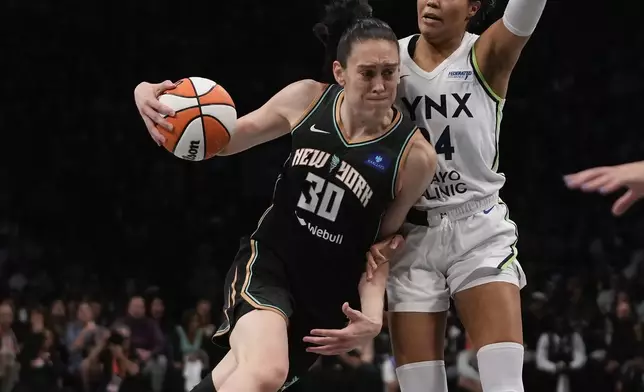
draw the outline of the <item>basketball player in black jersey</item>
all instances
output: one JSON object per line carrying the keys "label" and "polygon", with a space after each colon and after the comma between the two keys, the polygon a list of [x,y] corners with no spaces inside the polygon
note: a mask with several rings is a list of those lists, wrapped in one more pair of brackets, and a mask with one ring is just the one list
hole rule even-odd
{"label": "basketball player in black jersey", "polygon": [[[292,384],[316,361],[317,355],[350,350],[365,344],[380,332],[387,267],[378,268],[372,280],[365,278],[365,255],[376,240],[391,236],[399,230],[409,210],[430,183],[436,168],[435,152],[411,121],[393,107],[399,76],[399,55],[397,37],[387,24],[370,16],[362,6],[363,14],[341,35],[333,68],[336,84],[328,85],[309,80],[299,81],[284,88],[259,109],[239,119],[230,143],[220,155],[234,154],[289,133],[292,137],[292,150],[277,181],[272,204],[262,216],[255,233],[241,241],[240,249],[228,274],[223,321],[213,339],[230,344],[231,350],[212,372],[194,391],[275,392]],[[163,86],[143,83],[135,91],[137,105],[147,123],[160,123],[158,113],[169,109],[160,107],[156,96]],[[358,1],[342,1],[329,8],[329,12],[351,14]],[[340,330],[351,331],[340,345],[334,337],[315,329]],[[315,343],[328,348],[308,347],[303,338],[316,334],[321,336]],[[155,141],[163,140],[153,127],[147,127]]]}

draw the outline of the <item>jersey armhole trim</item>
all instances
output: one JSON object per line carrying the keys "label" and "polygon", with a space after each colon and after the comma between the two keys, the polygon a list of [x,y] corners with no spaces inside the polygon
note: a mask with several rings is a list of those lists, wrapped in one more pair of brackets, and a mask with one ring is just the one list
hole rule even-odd
{"label": "jersey armhole trim", "polygon": [[319,106],[324,100],[324,98],[328,93],[333,85],[327,84],[324,90],[322,90],[316,98],[312,101],[296,123],[296,124],[292,129],[290,133],[293,134],[303,123],[307,121],[310,116],[314,113]]}
{"label": "jersey armhole trim", "polygon": [[475,45],[473,45],[470,51],[470,62],[475,73],[476,77],[488,95],[491,99],[498,103],[504,100],[497,94],[494,91],[489,85],[485,79],[479,67],[475,51]]}
{"label": "jersey armhole trim", "polygon": [[392,201],[396,196],[396,186],[398,178],[400,166],[410,140],[416,133],[416,132],[421,130],[416,126],[415,126],[412,132],[410,132],[403,144],[399,154],[396,160],[396,163],[394,169],[394,173],[392,177],[391,193]]}

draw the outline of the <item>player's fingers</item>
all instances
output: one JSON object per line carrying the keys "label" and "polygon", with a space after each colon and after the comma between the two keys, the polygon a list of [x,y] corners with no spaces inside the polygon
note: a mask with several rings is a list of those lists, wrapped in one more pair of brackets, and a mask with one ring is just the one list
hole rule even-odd
{"label": "player's fingers", "polygon": [[346,303],[345,301],[342,308],[343,312],[347,317],[350,321],[357,321],[363,318],[364,316],[361,312],[351,308],[347,301]]}
{"label": "player's fingers", "polygon": [[599,189],[602,194],[607,194],[612,193],[623,187],[623,183],[620,179],[616,178],[612,178]]}
{"label": "player's fingers", "polygon": [[608,167],[599,167],[595,168],[589,169],[576,173],[564,176],[564,180],[569,188],[574,189],[578,188],[587,182],[593,179],[606,173],[609,169]]}
{"label": "player's fingers", "polygon": [[156,96],[158,96],[165,91],[171,89],[175,88],[178,84],[169,80],[165,80],[165,81],[157,85],[156,89],[155,87],[155,92]]}
{"label": "player's fingers", "polygon": [[371,254],[371,253],[367,252],[366,257],[367,255],[367,271],[366,269],[367,276],[367,280],[370,281],[373,277],[373,275],[375,271],[378,267],[378,265]]}
{"label": "player's fingers", "polygon": [[621,216],[623,214],[640,198],[633,191],[629,189],[626,193],[619,198],[613,205],[612,209],[612,213],[617,216]]}
{"label": "player's fingers", "polygon": [[175,114],[173,110],[169,107],[161,103],[158,99],[154,98],[155,99],[149,98],[144,101],[144,107],[147,106],[151,108],[158,113],[168,116],[174,116]]}
{"label": "player's fingers", "polygon": [[396,249],[402,246],[403,246],[405,241],[403,236],[399,235],[395,235],[392,239],[390,244],[390,248],[395,250]]}
{"label": "player's fingers", "polygon": [[173,131],[173,126],[160,114],[149,107],[145,106],[142,109],[142,113],[144,117],[146,116],[156,124],[161,126],[165,128],[169,131]]}
{"label": "player's fingers", "polygon": [[156,128],[154,123],[147,116],[143,116],[143,120],[145,124],[148,131],[155,142],[159,145],[160,145],[165,142],[165,138]]}
{"label": "player's fingers", "polygon": [[346,337],[348,334],[346,330],[345,332],[345,329],[340,330],[318,329],[314,329],[309,332],[313,336],[327,337],[342,338]]}
{"label": "player's fingers", "polygon": [[331,345],[335,344],[336,345],[341,343],[342,339],[338,338],[328,337],[323,337],[307,336],[303,338],[303,342],[308,343],[319,345]]}
{"label": "player's fingers", "polygon": [[371,255],[373,256],[374,260],[378,266],[379,265],[385,263],[388,261],[387,257],[382,253],[378,247],[374,246],[372,246],[370,250]]}
{"label": "player's fingers", "polygon": [[613,177],[612,177],[606,173],[596,177],[586,182],[581,185],[581,190],[585,192],[592,192],[597,191],[602,188],[613,180]]}
{"label": "player's fingers", "polygon": [[319,347],[310,347],[306,349],[307,352],[316,353],[316,354],[328,356],[337,355],[350,351],[350,349],[348,349],[342,346],[338,347],[339,346],[323,346]]}

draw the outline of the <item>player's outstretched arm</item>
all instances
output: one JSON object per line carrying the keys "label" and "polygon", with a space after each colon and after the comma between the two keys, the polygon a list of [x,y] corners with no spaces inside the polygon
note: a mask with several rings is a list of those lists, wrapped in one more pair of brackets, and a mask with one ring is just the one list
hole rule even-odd
{"label": "player's outstretched arm", "polygon": [[[229,155],[237,153],[287,134],[298,122],[308,109],[310,104],[322,94],[327,85],[311,80],[301,80],[285,87],[260,108],[238,119],[235,130],[228,145],[217,155]],[[173,126],[163,118],[167,115],[174,115],[172,109],[160,103],[158,97],[165,91],[175,86],[170,80],[156,84],[142,82],[135,89],[134,93],[136,106],[152,138],[159,144],[165,141],[163,136],[156,128],[157,124],[171,131]]]}
{"label": "player's outstretched arm", "polygon": [[238,119],[235,130],[229,143],[218,155],[228,155],[235,154],[287,134],[293,129],[307,112],[311,104],[320,97],[327,85],[311,80],[301,80],[285,87],[260,108]]}
{"label": "player's outstretched arm", "polygon": [[598,192],[605,194],[614,192],[621,188],[627,188],[627,190],[613,205],[612,210],[613,214],[618,216],[624,213],[638,200],[644,198],[644,161],[643,161],[608,167],[598,167],[589,169],[576,173],[565,176],[564,179],[568,187],[572,189],[579,189],[586,192]]}
{"label": "player's outstretched arm", "polygon": [[476,64],[486,82],[495,94],[501,97],[506,96],[510,76],[526,43],[534,31],[546,5],[546,0],[509,0],[502,19],[498,20],[483,33],[476,43],[474,49]]}

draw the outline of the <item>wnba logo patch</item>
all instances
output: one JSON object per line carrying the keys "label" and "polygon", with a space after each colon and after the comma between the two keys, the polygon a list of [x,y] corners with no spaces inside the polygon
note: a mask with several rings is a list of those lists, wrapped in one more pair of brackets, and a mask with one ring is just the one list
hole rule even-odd
{"label": "wnba logo patch", "polygon": [[384,155],[380,154],[372,154],[364,163],[382,172],[384,172],[388,167],[390,163],[389,158]]}

